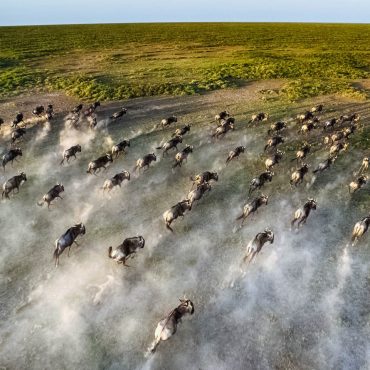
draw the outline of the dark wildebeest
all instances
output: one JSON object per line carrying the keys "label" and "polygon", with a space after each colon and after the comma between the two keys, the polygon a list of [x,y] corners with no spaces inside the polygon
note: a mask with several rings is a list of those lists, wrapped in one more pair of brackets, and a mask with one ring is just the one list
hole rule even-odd
{"label": "dark wildebeest", "polygon": [[160,125],[161,125],[163,129],[164,128],[171,125],[172,123],[176,123],[177,122],[177,118],[176,116],[172,116],[165,119],[162,119]]}
{"label": "dark wildebeest", "polygon": [[39,117],[45,112],[45,110],[44,106],[40,105],[41,106],[37,106],[35,107],[37,108],[33,109],[32,114]]}
{"label": "dark wildebeest", "polygon": [[215,120],[218,124],[223,120],[227,119],[230,115],[231,114],[227,111],[223,111],[219,113],[220,114],[215,115]]}
{"label": "dark wildebeest", "polygon": [[324,161],[319,163],[317,167],[313,170],[313,173],[322,172],[330,168],[331,165],[335,162],[336,158],[337,157],[330,157]]}
{"label": "dark wildebeest", "polygon": [[354,113],[350,115],[341,115],[339,119],[341,123],[349,122],[354,123],[359,121],[360,119],[360,115],[356,113]]}
{"label": "dark wildebeest", "polygon": [[242,221],[241,226],[244,223],[248,216],[252,214],[257,211],[263,205],[267,205],[268,203],[268,196],[267,196],[263,194],[254,199],[250,202],[245,205],[244,205],[242,214],[235,219],[238,220],[242,219]]}
{"label": "dark wildebeest", "polygon": [[301,114],[297,115],[297,121],[300,123],[302,123],[309,120],[314,118],[314,114],[312,112],[308,111],[307,111],[303,114]]}
{"label": "dark wildebeest", "polygon": [[188,199],[184,200],[182,200],[182,201],[173,206],[168,210],[163,213],[163,218],[165,222],[166,228],[173,232],[173,230],[171,227],[171,223],[176,219],[179,217],[184,217],[184,215],[185,211],[190,209],[190,204]]}
{"label": "dark wildebeest", "polygon": [[55,199],[58,198],[63,199],[60,195],[60,193],[64,192],[64,186],[61,184],[57,184],[45,194],[40,202],[37,202],[37,205],[42,206],[43,206],[44,203],[47,203],[48,209],[50,209],[51,202]]}
{"label": "dark wildebeest", "polygon": [[265,171],[267,172],[264,172],[257,177],[253,178],[250,183],[250,186],[248,194],[249,196],[254,191],[261,188],[267,181],[270,182],[271,182],[274,175],[274,173],[270,171]]}
{"label": "dark wildebeest", "polygon": [[275,148],[280,144],[285,142],[283,141],[285,141],[283,137],[279,135],[276,135],[269,139],[268,139],[267,143],[264,148],[264,152],[265,151],[268,149]]}
{"label": "dark wildebeest", "polygon": [[238,158],[241,153],[244,153],[246,148],[243,146],[239,146],[234,149],[235,150],[230,151],[228,156],[226,160],[226,164],[227,163],[234,159],[234,158]]}
{"label": "dark wildebeest", "polygon": [[245,263],[251,263],[259,252],[260,252],[265,243],[268,242],[273,245],[274,239],[274,233],[269,229],[265,229],[264,232],[259,233],[248,243],[246,251],[246,255],[244,256],[243,261]]}
{"label": "dark wildebeest", "polygon": [[21,172],[20,174],[13,177],[6,181],[3,185],[2,199],[4,196],[9,199],[9,194],[13,191],[13,194],[17,194],[13,190],[17,189],[17,193],[19,192],[19,188],[27,179],[25,172]]}
{"label": "dark wildebeest", "polygon": [[183,162],[183,161],[187,161],[187,158],[189,154],[193,152],[193,146],[187,145],[186,146],[182,151],[177,153],[175,156],[175,162],[172,168],[176,168],[177,166],[181,167]]}
{"label": "dark wildebeest", "polygon": [[22,150],[19,148],[13,148],[15,149],[10,149],[7,153],[3,155],[2,160],[2,165],[5,172],[5,167],[7,163],[11,162],[12,165],[14,160],[18,161],[17,160],[16,158],[19,156],[22,156]]}
{"label": "dark wildebeest", "polygon": [[182,138],[181,136],[177,136],[164,143],[163,145],[156,148],[157,150],[162,149],[163,149],[163,153],[162,156],[165,157],[163,156],[168,153],[166,152],[171,149],[176,149],[177,151],[177,145],[180,143],[182,143]]}
{"label": "dark wildebeest", "polygon": [[208,182],[204,182],[196,187],[196,189],[190,191],[187,196],[186,200],[190,201],[189,202],[189,212],[192,208],[192,206],[194,202],[200,200],[206,192],[211,190],[211,186]]}
{"label": "dark wildebeest", "polygon": [[54,112],[53,105],[51,104],[49,104],[46,109],[45,112],[48,120],[51,120],[54,116]]}
{"label": "dark wildebeest", "polygon": [[114,115],[110,116],[110,119],[115,121],[116,120],[120,119],[127,113],[127,109],[123,107],[122,106],[121,110],[114,113],[112,114]]}
{"label": "dark wildebeest", "polygon": [[173,335],[176,333],[178,324],[182,321],[183,316],[194,313],[194,306],[193,302],[187,299],[180,299],[180,305],[173,310],[164,318],[158,323],[155,332],[155,339],[148,350],[150,353],[154,353],[161,341],[165,341],[169,339]]}
{"label": "dark wildebeest", "polygon": [[89,108],[84,111],[84,114],[86,117],[92,115],[94,112],[95,114],[96,109],[101,105],[99,101],[97,101],[95,102],[89,106]]}
{"label": "dark wildebeest", "polygon": [[70,228],[59,238],[55,241],[55,252],[54,250],[55,267],[57,267],[59,263],[59,258],[60,256],[66,248],[70,248],[68,250],[68,258],[69,256],[70,250],[73,243],[75,243],[78,247],[78,242],[77,244],[76,239],[79,235],[83,235],[87,232],[83,223],[79,223]]}
{"label": "dark wildebeest", "polygon": [[182,127],[183,128],[176,129],[174,133],[173,132],[172,137],[178,136],[182,136],[186,134],[188,132],[190,132],[190,126],[191,128],[190,124],[188,124]]}
{"label": "dark wildebeest", "polygon": [[332,145],[329,150],[329,156],[335,156],[344,151],[346,151],[349,145],[348,143],[343,142],[339,142],[339,143]]}
{"label": "dark wildebeest", "polygon": [[226,119],[228,120],[223,120],[221,121],[221,125],[217,127],[214,134],[212,134],[212,137],[215,137],[217,140],[220,136],[224,136],[228,131],[233,130],[234,130],[234,122],[230,121],[229,122],[230,118]]}
{"label": "dark wildebeest", "polygon": [[227,125],[235,124],[235,118],[233,117],[226,117],[228,118],[222,119],[218,122],[218,126],[222,126]]}
{"label": "dark wildebeest", "polygon": [[270,127],[270,128],[267,133],[268,133],[269,136],[272,133],[277,133],[281,131],[287,127],[286,122],[280,121],[273,123]]}
{"label": "dark wildebeest", "polygon": [[366,217],[365,217],[360,221],[356,223],[353,229],[352,235],[351,238],[352,246],[354,246],[358,241],[367,231],[369,227],[370,223],[370,215]]}
{"label": "dark wildebeest", "polygon": [[113,162],[113,159],[111,154],[108,153],[104,155],[95,160],[94,160],[89,163],[87,173],[96,175],[97,172],[100,172],[101,167],[102,168],[106,171],[106,167],[109,163]]}
{"label": "dark wildebeest", "polygon": [[309,120],[301,126],[301,127],[298,131],[298,133],[305,134],[306,134],[317,128],[317,127],[316,123],[310,120]]}
{"label": "dark wildebeest", "polygon": [[78,105],[71,110],[71,113],[75,114],[79,114],[81,111],[83,107],[83,104],[80,104]]}
{"label": "dark wildebeest", "polygon": [[344,139],[348,139],[350,135],[354,134],[357,129],[357,128],[356,124],[351,124],[351,126],[346,128],[341,131],[343,134]]}
{"label": "dark wildebeest", "polygon": [[134,237],[126,238],[118,247],[113,250],[112,245],[108,249],[108,257],[114,259],[118,264],[122,263],[123,267],[124,266],[130,267],[126,263],[127,259],[134,256],[138,248],[144,248],[145,244],[145,239],[141,236]]}
{"label": "dark wildebeest", "polygon": [[369,159],[368,157],[364,157],[362,163],[358,172],[358,175],[361,175],[362,173],[367,171],[369,167]]}
{"label": "dark wildebeest", "polygon": [[338,122],[338,119],[337,118],[333,118],[329,120],[328,120],[325,122],[324,123],[323,130],[325,131],[330,128],[334,128],[335,124],[336,126]]}
{"label": "dark wildebeest", "polygon": [[204,183],[209,183],[211,180],[218,181],[218,176],[217,172],[214,172],[206,171],[202,173],[190,178],[193,182],[192,187],[193,189],[194,185],[200,185]]}
{"label": "dark wildebeest", "polygon": [[311,108],[311,111],[312,113],[321,112],[323,111],[323,106],[324,105],[320,104],[318,105],[317,105]]}
{"label": "dark wildebeest", "polygon": [[102,191],[108,190],[109,193],[115,186],[117,186],[121,187],[122,182],[125,180],[130,180],[130,174],[128,171],[124,170],[123,171],[117,174],[110,179],[105,180],[105,181],[102,188],[104,190]]}
{"label": "dark wildebeest", "polygon": [[145,167],[147,167],[146,169],[148,169],[152,161],[156,161],[156,155],[153,153],[145,155],[143,158],[138,159],[134,168],[134,172],[135,171],[138,169],[144,168],[144,172],[145,170]]}
{"label": "dark wildebeest", "polygon": [[317,206],[316,200],[309,198],[307,202],[304,204],[303,208],[296,210],[294,214],[294,218],[291,222],[291,228],[293,228],[296,221],[298,221],[297,228],[298,228],[302,225],[300,224],[305,224],[309,215],[311,211],[312,210],[316,210]]}
{"label": "dark wildebeest", "polygon": [[63,165],[64,161],[66,159],[68,164],[69,162],[70,157],[74,157],[76,160],[76,153],[81,152],[81,147],[80,145],[76,145],[74,146],[73,146],[68,149],[64,150],[63,154],[63,158],[61,162],[60,161],[60,165]]}
{"label": "dark wildebeest", "polygon": [[251,117],[251,118],[248,123],[260,122],[268,120],[269,116],[269,113],[261,112],[260,113],[254,114]]}
{"label": "dark wildebeest", "polygon": [[15,128],[17,128],[19,123],[24,122],[24,117],[23,113],[19,112],[16,116],[14,120],[13,121],[11,126]]}
{"label": "dark wildebeest", "polygon": [[266,170],[269,171],[277,164],[282,160],[284,154],[282,151],[278,150],[277,150],[275,154],[274,154],[270,157],[266,159],[265,164]]}
{"label": "dark wildebeest", "polygon": [[125,149],[126,147],[130,147],[130,140],[124,140],[113,146],[112,147],[111,152],[112,150],[112,156],[115,156],[115,158],[118,158],[121,153],[125,153]]}
{"label": "dark wildebeest", "polygon": [[340,141],[340,140],[344,139],[344,133],[342,130],[331,135],[324,137],[324,144],[331,145],[332,145],[336,142]]}
{"label": "dark wildebeest", "polygon": [[26,129],[22,128],[17,128],[12,132],[11,137],[11,143],[14,144],[15,142],[16,141],[21,138],[26,134]]}
{"label": "dark wildebeest", "polygon": [[305,142],[306,143],[303,143],[301,147],[296,153],[296,157],[291,160],[291,161],[295,161],[296,160],[298,165],[299,160],[300,161],[301,161],[306,158],[306,156],[310,153],[311,147],[311,145],[310,144]]}
{"label": "dark wildebeest", "polygon": [[302,183],[304,177],[308,172],[309,167],[307,164],[303,163],[301,167],[298,169],[297,169],[292,173],[290,181],[290,184],[296,186],[301,183]]}
{"label": "dark wildebeest", "polygon": [[354,193],[360,189],[367,183],[368,177],[369,176],[363,175],[354,180],[349,185],[349,194]]}

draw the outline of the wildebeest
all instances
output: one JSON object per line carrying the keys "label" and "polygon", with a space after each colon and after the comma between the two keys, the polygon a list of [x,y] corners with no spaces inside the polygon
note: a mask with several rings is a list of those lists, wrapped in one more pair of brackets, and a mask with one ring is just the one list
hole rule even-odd
{"label": "wildebeest", "polygon": [[309,120],[314,118],[314,114],[310,111],[307,111],[303,114],[301,114],[297,115],[297,121],[301,123],[302,123]]}
{"label": "wildebeest", "polygon": [[354,246],[358,241],[367,231],[369,227],[370,223],[370,215],[365,217],[360,221],[358,222],[354,226],[351,238],[352,246]]}
{"label": "wildebeest", "polygon": [[113,146],[112,147],[111,152],[112,150],[112,156],[115,156],[115,158],[118,158],[121,153],[125,153],[125,149],[126,147],[130,147],[130,140],[124,140]]}
{"label": "wildebeest", "polygon": [[11,126],[15,128],[17,128],[19,123],[24,122],[24,120],[23,122],[24,117],[23,113],[19,112],[16,116],[14,120],[13,121]]}
{"label": "wildebeest", "polygon": [[158,323],[155,332],[155,339],[148,350],[150,353],[154,353],[160,342],[168,340],[170,337],[176,333],[178,324],[186,314],[194,314],[194,306],[193,302],[187,299],[180,299],[181,304],[173,310],[164,318]]}
{"label": "wildebeest", "polygon": [[235,150],[230,151],[228,156],[226,160],[226,164],[227,163],[234,159],[234,158],[238,158],[240,154],[245,152],[245,147],[243,146],[239,146],[234,149]]}
{"label": "wildebeest", "polygon": [[270,171],[265,171],[267,172],[264,172],[257,177],[253,178],[250,183],[250,186],[248,195],[249,195],[254,191],[261,188],[267,181],[270,182],[271,182],[274,175],[274,173]]}
{"label": "wildebeest", "polygon": [[13,194],[17,194],[13,190],[17,189],[17,193],[19,192],[19,188],[27,179],[25,172],[21,172],[20,174],[13,177],[6,181],[3,185],[2,199],[4,196],[9,199],[9,194],[13,191]]}
{"label": "wildebeest", "polygon": [[298,228],[302,225],[300,224],[305,224],[309,215],[311,211],[312,210],[316,210],[317,206],[317,203],[315,199],[309,198],[307,202],[304,204],[303,208],[301,208],[295,211],[293,220],[291,222],[291,228],[293,228],[296,221],[298,221],[297,228]]}
{"label": "wildebeest", "polygon": [[266,170],[269,171],[277,164],[282,160],[284,154],[282,151],[278,150],[272,156],[266,159],[265,164]]}
{"label": "wildebeest", "polygon": [[80,104],[78,105],[71,110],[71,113],[75,114],[79,114],[81,111],[83,107],[83,104]]}
{"label": "wildebeest", "polygon": [[64,150],[63,154],[63,158],[61,162],[60,161],[60,165],[63,165],[64,161],[66,159],[68,164],[69,162],[70,157],[74,157],[76,160],[76,153],[81,152],[81,147],[80,145],[76,145],[74,146],[73,146],[68,149]]}
{"label": "wildebeest", "polygon": [[54,111],[53,106],[52,104],[49,104],[46,109],[45,112],[48,120],[51,120],[52,119],[54,115]]}
{"label": "wildebeest", "polygon": [[235,124],[235,118],[233,117],[228,117],[224,119],[222,119],[218,122],[218,126],[231,125]]}
{"label": "wildebeest", "polygon": [[177,166],[181,167],[183,162],[183,161],[187,161],[187,158],[189,154],[193,152],[193,146],[187,145],[186,146],[182,151],[177,153],[175,156],[175,162],[172,168],[176,168]]}
{"label": "wildebeest", "polygon": [[137,160],[134,169],[135,172],[138,169],[144,168],[144,172],[145,170],[145,166],[147,170],[148,169],[152,161],[156,161],[156,155],[153,153],[151,153],[144,156],[144,157]]}
{"label": "wildebeest", "polygon": [[335,162],[336,158],[337,157],[330,157],[328,158],[322,162],[319,163],[317,167],[313,170],[313,173],[321,172],[325,171],[325,170],[330,168],[331,165]]}
{"label": "wildebeest", "polygon": [[40,105],[38,107],[37,105],[35,109],[33,109],[32,114],[39,117],[45,112],[45,110],[44,106]]}
{"label": "wildebeest", "polygon": [[336,118],[332,118],[332,119],[325,121],[323,127],[324,131],[325,131],[330,128],[334,128],[335,124],[336,126],[338,122],[338,119]]}
{"label": "wildebeest", "polygon": [[356,124],[351,124],[351,126],[344,129],[342,131],[344,139],[348,139],[350,135],[354,134],[357,128]]}
{"label": "wildebeest", "polygon": [[368,157],[364,157],[362,163],[358,172],[359,175],[362,174],[362,173],[367,171],[369,167],[369,159]]}
{"label": "wildebeest", "polygon": [[259,233],[248,243],[246,251],[246,255],[244,256],[243,261],[245,263],[251,263],[259,252],[260,252],[265,243],[268,242],[273,245],[274,239],[274,233],[269,229],[265,229],[264,232]]}
{"label": "wildebeest", "polygon": [[190,209],[190,204],[188,199],[185,199],[173,206],[168,210],[163,213],[163,218],[165,222],[166,228],[173,232],[173,230],[171,227],[171,223],[179,217],[184,217],[184,215],[185,211]]}
{"label": "wildebeest", "polygon": [[186,134],[186,133],[191,131],[190,130],[191,125],[189,124],[187,124],[181,128],[175,130],[175,131],[172,135],[172,137],[178,136],[182,136]]}
{"label": "wildebeest", "polygon": [[341,140],[344,139],[344,133],[342,130],[331,135],[324,137],[324,144],[332,145],[336,142]]}
{"label": "wildebeest", "polygon": [[14,149],[10,149],[7,153],[3,155],[2,160],[2,165],[5,172],[5,167],[7,163],[11,162],[12,165],[13,163],[13,162],[18,156],[22,156],[22,150],[19,148],[12,148]]}
{"label": "wildebeest", "polygon": [[300,161],[301,161],[306,158],[306,157],[309,153],[311,149],[311,145],[308,143],[304,142],[301,147],[296,153],[296,157],[291,160],[291,161],[295,161],[296,159],[297,163]]}
{"label": "wildebeest", "polygon": [[162,156],[164,156],[167,152],[167,151],[171,149],[176,149],[177,151],[177,145],[180,143],[182,143],[182,137],[180,136],[175,136],[175,137],[171,139],[165,143],[163,145],[156,148],[157,150],[162,149],[163,149],[163,153]]}
{"label": "wildebeest", "polygon": [[60,195],[63,191],[64,193],[64,187],[63,185],[58,183],[58,184],[52,187],[43,197],[41,201],[37,202],[37,205],[42,206],[45,202],[47,205],[49,210],[52,201],[57,198],[63,199]]}
{"label": "wildebeest", "polygon": [[108,249],[108,257],[114,259],[118,264],[122,263],[123,267],[124,266],[130,267],[126,263],[127,259],[134,256],[138,248],[144,248],[145,244],[145,239],[141,236],[127,238],[118,246],[113,250],[112,245]]}
{"label": "wildebeest", "polygon": [[331,156],[335,156],[340,153],[347,150],[349,144],[344,142],[339,142],[339,143],[332,145],[329,150],[329,155]]}
{"label": "wildebeest", "polygon": [[110,119],[115,121],[116,120],[120,119],[127,113],[127,109],[123,107],[122,106],[121,110],[114,113],[112,114],[114,115],[110,116]]}
{"label": "wildebeest", "polygon": [[308,121],[302,125],[298,132],[304,134],[306,134],[317,128],[317,127],[316,123],[310,120]]}
{"label": "wildebeest", "polygon": [[11,137],[11,143],[14,144],[15,142],[16,141],[21,138],[26,134],[26,129],[22,128],[17,128],[12,132]]}
{"label": "wildebeest", "polygon": [[108,190],[109,193],[115,186],[117,186],[121,187],[122,182],[125,180],[130,180],[130,174],[128,171],[124,170],[123,171],[115,175],[110,179],[105,180],[105,181],[102,188],[104,190],[102,191]]}
{"label": "wildebeest", "polygon": [[346,115],[341,115],[339,119],[341,123],[350,122],[352,123],[357,122],[360,120],[360,115],[357,113],[352,113],[354,114]]}
{"label": "wildebeest", "polygon": [[312,113],[321,112],[323,111],[323,106],[324,105],[321,104],[317,105],[311,108],[311,110],[310,110]]}
{"label": "wildebeest", "polygon": [[113,159],[111,154],[108,153],[104,155],[95,160],[94,160],[89,163],[87,173],[96,175],[97,172],[100,172],[101,167],[102,168],[106,171],[106,167],[109,163],[113,162]]}
{"label": "wildebeest", "polygon": [[248,123],[252,123],[257,122],[267,121],[269,117],[269,113],[261,112],[260,113],[254,114],[252,114],[251,118]]}
{"label": "wildebeest", "polygon": [[192,187],[193,189],[194,185],[200,185],[204,183],[209,183],[211,180],[218,181],[218,176],[217,172],[215,172],[205,171],[204,173],[198,174],[193,177],[190,177],[190,178],[193,182]]}
{"label": "wildebeest", "polygon": [[267,143],[264,148],[264,152],[265,151],[268,149],[275,148],[280,144],[285,142],[283,141],[285,141],[283,137],[279,135],[276,135],[271,138],[267,140]]}
{"label": "wildebeest", "polygon": [[60,256],[66,248],[70,248],[68,250],[68,255],[69,257],[70,250],[73,243],[75,243],[78,247],[78,242],[77,244],[76,239],[79,235],[83,235],[87,232],[83,223],[80,223],[75,225],[70,228],[59,238],[55,241],[55,248],[53,256],[54,256],[55,262],[55,267],[57,267],[59,263],[59,258]]}
{"label": "wildebeest", "polygon": [[96,110],[101,105],[99,101],[97,101],[95,102],[88,107],[84,112],[85,117],[86,116],[89,116],[93,114]]}
{"label": "wildebeest", "polygon": [[304,177],[308,172],[309,167],[307,164],[303,163],[301,167],[298,169],[297,169],[292,173],[290,181],[290,184],[296,186],[301,183],[302,183]]}
{"label": "wildebeest", "polygon": [[187,196],[186,200],[190,201],[189,202],[189,212],[192,208],[192,206],[194,202],[200,200],[206,192],[211,190],[211,186],[208,182],[204,182],[196,187],[196,189],[190,191]]}
{"label": "wildebeest", "polygon": [[252,214],[257,211],[263,205],[267,205],[268,203],[268,196],[267,196],[263,194],[254,199],[250,202],[245,205],[244,205],[242,214],[235,219],[238,220],[242,219],[242,221],[241,225],[243,225],[243,224],[249,215]]}
{"label": "wildebeest", "polygon": [[234,130],[234,122],[229,119],[225,120],[223,120],[221,121],[221,125],[217,127],[215,131],[212,135],[213,138],[214,136],[217,140],[220,137],[225,135],[228,131],[233,130]]}
{"label": "wildebeest", "polygon": [[369,176],[363,175],[362,175],[356,179],[349,184],[349,193],[354,193],[360,189],[367,183],[368,177]]}
{"label": "wildebeest", "polygon": [[164,128],[171,125],[172,124],[177,122],[177,117],[175,116],[171,116],[169,117],[161,120],[160,126],[161,124],[162,128]]}
{"label": "wildebeest", "polygon": [[220,121],[225,119],[229,117],[230,115],[231,114],[227,111],[223,111],[221,112],[215,116],[215,121],[218,123],[220,123]]}
{"label": "wildebeest", "polygon": [[287,127],[286,122],[280,121],[273,123],[270,127],[270,128],[267,133],[268,133],[269,136],[272,133],[277,133],[281,131]]}

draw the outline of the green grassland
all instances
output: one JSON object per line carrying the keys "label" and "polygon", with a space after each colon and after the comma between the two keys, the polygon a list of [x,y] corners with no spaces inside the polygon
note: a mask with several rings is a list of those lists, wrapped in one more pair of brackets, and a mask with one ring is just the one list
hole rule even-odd
{"label": "green grassland", "polygon": [[175,24],[128,24],[6,27],[0,28],[0,96],[17,95],[29,89],[48,90],[64,90],[67,94],[86,100],[96,99],[111,100],[166,94],[192,94],[227,87],[239,86],[249,80],[268,79],[285,79],[285,84],[279,94],[289,100],[333,93],[363,99],[366,95],[356,80],[368,78],[370,74],[370,25],[233,23],[179,23]]}

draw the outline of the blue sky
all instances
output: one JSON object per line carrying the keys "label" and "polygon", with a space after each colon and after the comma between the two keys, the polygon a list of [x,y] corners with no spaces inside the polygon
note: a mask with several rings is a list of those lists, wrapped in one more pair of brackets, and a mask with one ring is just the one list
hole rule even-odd
{"label": "blue sky", "polygon": [[169,22],[192,21],[240,21],[244,22],[261,21],[314,22],[337,22],[370,23],[370,0],[215,0],[136,0],[132,1],[118,0],[0,0],[0,25],[49,24],[82,23],[116,23],[139,22]]}

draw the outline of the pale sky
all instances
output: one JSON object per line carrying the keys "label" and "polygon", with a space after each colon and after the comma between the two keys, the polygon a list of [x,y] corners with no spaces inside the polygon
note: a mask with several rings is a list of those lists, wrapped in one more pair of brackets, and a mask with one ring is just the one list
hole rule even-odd
{"label": "pale sky", "polygon": [[370,23],[370,0],[214,0],[136,0],[132,1],[120,0],[0,0],[0,25],[53,24],[88,23],[117,23],[140,22],[193,22],[204,21],[277,22],[313,22]]}

